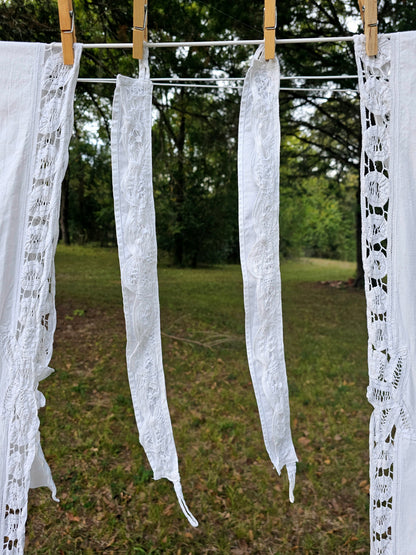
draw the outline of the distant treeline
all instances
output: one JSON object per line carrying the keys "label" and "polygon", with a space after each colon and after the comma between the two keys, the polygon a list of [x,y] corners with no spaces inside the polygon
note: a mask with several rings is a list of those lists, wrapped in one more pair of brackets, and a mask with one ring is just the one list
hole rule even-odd
{"label": "distant treeline", "polygon": [[[155,86],[153,97],[153,171],[159,247],[174,264],[195,266],[200,263],[238,261],[237,175],[236,160],[240,91],[233,89],[170,89]],[[356,78],[339,81],[284,81],[281,85],[318,87],[322,92],[280,91],[280,106],[282,134],[280,195],[281,199],[280,243],[282,256],[305,255],[360,260],[358,175],[361,144],[358,95],[349,93],[330,93],[331,88],[356,89]],[[66,242],[115,245],[110,153],[111,107],[114,85],[77,85],[75,104],[75,132],[70,148],[70,161],[62,192],[61,239]],[[149,6],[149,41],[250,39],[262,38],[263,3],[256,0],[153,0]],[[277,3],[277,37],[349,35],[354,21],[360,30],[361,21],[356,0],[324,0],[320,1],[284,0]],[[246,47],[155,49],[150,52],[151,77],[181,77],[244,76],[254,48]],[[282,75],[356,75],[356,69],[352,42],[343,43],[290,44],[276,46]],[[60,40],[57,5],[54,0],[8,0],[0,3],[0,35],[3,40],[27,40],[51,42]],[[78,42],[131,42],[132,3],[124,0],[74,0]],[[118,73],[133,76],[138,74],[138,64],[131,56],[131,50],[88,50],[82,54],[80,77],[112,77]],[[416,0],[387,0],[379,6],[379,28],[381,32],[416,29]]]}

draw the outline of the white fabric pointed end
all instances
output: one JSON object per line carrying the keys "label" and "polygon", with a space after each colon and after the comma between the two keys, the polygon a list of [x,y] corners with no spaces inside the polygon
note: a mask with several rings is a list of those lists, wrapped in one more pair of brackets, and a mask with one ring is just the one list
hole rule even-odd
{"label": "white fabric pointed end", "polygon": [[292,504],[295,500],[294,495],[294,491],[296,480],[296,463],[291,463],[286,465],[289,483],[289,499]]}
{"label": "white fabric pointed end", "polygon": [[175,481],[173,483],[179,504],[183,512],[190,524],[194,527],[198,527],[199,523],[198,522],[192,514],[187,506],[185,501],[184,498],[180,481]]}
{"label": "white fabric pointed end", "polygon": [[49,488],[51,492],[51,496],[54,501],[58,502],[56,485],[53,480],[50,468],[46,461],[40,442],[40,435],[38,432],[37,437],[36,450],[30,473],[30,488],[46,487]]}
{"label": "white fabric pointed end", "polygon": [[58,503],[60,502],[60,500],[57,496],[57,491],[55,486],[52,491],[51,489],[51,496],[53,500],[54,501]]}

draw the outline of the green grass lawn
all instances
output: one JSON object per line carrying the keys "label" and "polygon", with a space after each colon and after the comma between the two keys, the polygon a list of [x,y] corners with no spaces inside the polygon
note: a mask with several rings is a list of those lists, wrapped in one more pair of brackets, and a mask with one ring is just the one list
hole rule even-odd
{"label": "green grass lawn", "polygon": [[26,554],[74,554],[117,553],[146,554],[309,554],[368,553],[368,422],[371,409],[365,398],[367,384],[365,302],[363,293],[348,287],[334,287],[321,281],[346,280],[354,274],[353,264],[320,260],[289,261],[282,265],[284,330],[293,437],[299,460],[294,504],[289,503],[287,478],[276,474],[265,450],[245,353],[241,272],[237,265],[194,270],[163,267],[159,270],[162,334],[167,391],[185,499],[201,525],[194,530],[181,513],[171,484],[165,480],[155,482],[138,439],[125,367],[125,336],[117,253],[113,250],[59,246],[56,260],[58,321],[52,365],[57,371],[40,385],[48,403],[41,413],[41,431],[44,450],[56,482],[60,504],[53,503],[46,488],[30,491]]}

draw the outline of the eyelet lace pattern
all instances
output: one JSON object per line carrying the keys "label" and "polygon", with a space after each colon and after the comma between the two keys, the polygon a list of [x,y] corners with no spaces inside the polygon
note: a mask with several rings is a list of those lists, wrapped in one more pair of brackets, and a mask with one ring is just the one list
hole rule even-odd
{"label": "eyelet lace pattern", "polygon": [[31,477],[31,469],[36,456],[42,466],[54,498],[56,490],[40,448],[38,408],[45,405],[44,397],[38,390],[38,383],[53,371],[48,368],[52,353],[53,337],[55,326],[55,292],[54,259],[59,230],[60,189],[68,161],[68,147],[73,125],[73,100],[82,46],[75,46],[75,62],[73,66],[64,66],[61,44],[45,45],[40,88],[40,113],[31,182],[27,187],[28,195],[26,214],[27,222],[22,247],[17,327],[8,336],[2,338],[3,355],[7,362],[7,388],[4,404],[1,408],[1,417],[7,424],[8,443],[5,482],[2,486],[0,502],[2,553],[23,554],[28,493]]}
{"label": "eyelet lace pattern", "polygon": [[410,431],[410,421],[402,399],[402,387],[407,373],[407,350],[398,344],[391,308],[392,257],[391,220],[391,178],[390,174],[391,152],[390,135],[392,102],[391,63],[391,42],[388,36],[379,36],[378,56],[369,58],[365,52],[365,40],[363,36],[355,36],[355,49],[359,81],[362,129],[361,190],[362,231],[362,247],[367,307],[369,384],[367,394],[368,399],[374,408],[370,425],[370,531],[371,551],[373,555],[393,555],[393,512],[395,503],[394,490],[396,452],[395,437],[397,430]]}
{"label": "eyelet lace pattern", "polygon": [[152,88],[147,61],[148,52],[145,48],[145,60],[141,63],[139,79],[118,76],[113,108],[112,143],[113,189],[127,339],[127,367],[133,403],[140,439],[154,473],[154,479],[166,478],[173,482],[181,508],[191,524],[197,526],[197,522],[187,508],[182,495],[176,450],[166,396],[162,357],[157,271],[157,251],[152,179],[151,129],[152,125]]}
{"label": "eyelet lace pattern", "polygon": [[260,415],[266,448],[278,474],[286,464],[290,485],[290,498],[292,502],[297,460],[291,437],[288,389],[284,356],[279,255],[279,162],[280,152],[279,89],[280,73],[277,59],[265,62],[263,48],[259,47],[253,59],[244,83],[240,114],[238,149],[240,252],[244,286],[244,297],[246,317],[246,340],[248,360]]}

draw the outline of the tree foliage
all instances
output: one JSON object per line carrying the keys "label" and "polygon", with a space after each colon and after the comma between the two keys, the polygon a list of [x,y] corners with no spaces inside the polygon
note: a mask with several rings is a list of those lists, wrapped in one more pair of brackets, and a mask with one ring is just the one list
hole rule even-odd
{"label": "tree foliage", "polygon": [[[154,183],[159,245],[176,264],[193,265],[203,262],[238,261],[237,195],[236,155],[240,91],[154,87],[153,145]],[[337,88],[356,89],[356,79],[300,80],[282,81],[282,86],[321,87],[325,92],[282,91],[280,98],[282,134],[281,165],[281,247],[284,255],[300,254],[350,258],[354,255],[355,234],[359,232],[358,181],[360,149],[360,127],[357,95],[330,92]],[[75,106],[75,133],[70,149],[70,163],[63,187],[61,218],[62,238],[67,241],[96,242],[105,245],[115,242],[111,187],[110,140],[113,85],[81,84],[77,86]],[[239,38],[257,39],[262,37],[262,3],[254,0],[151,0],[149,16],[150,41],[215,40]],[[295,0],[277,3],[277,37],[282,38],[351,35],[350,24],[360,22],[356,0]],[[245,74],[252,47],[151,49],[151,77],[202,77],[219,76],[240,77]],[[282,75],[356,75],[352,42],[277,45]],[[7,0],[0,4],[0,29],[2,40],[29,40],[47,42],[60,41],[57,6],[54,0]],[[77,39],[83,42],[131,42],[132,2],[117,0],[75,0]],[[138,63],[132,59],[130,49],[83,50],[80,77],[112,77],[119,73],[134,76],[138,74]],[[378,6],[381,31],[406,30],[415,26],[416,1],[385,0]]]}

